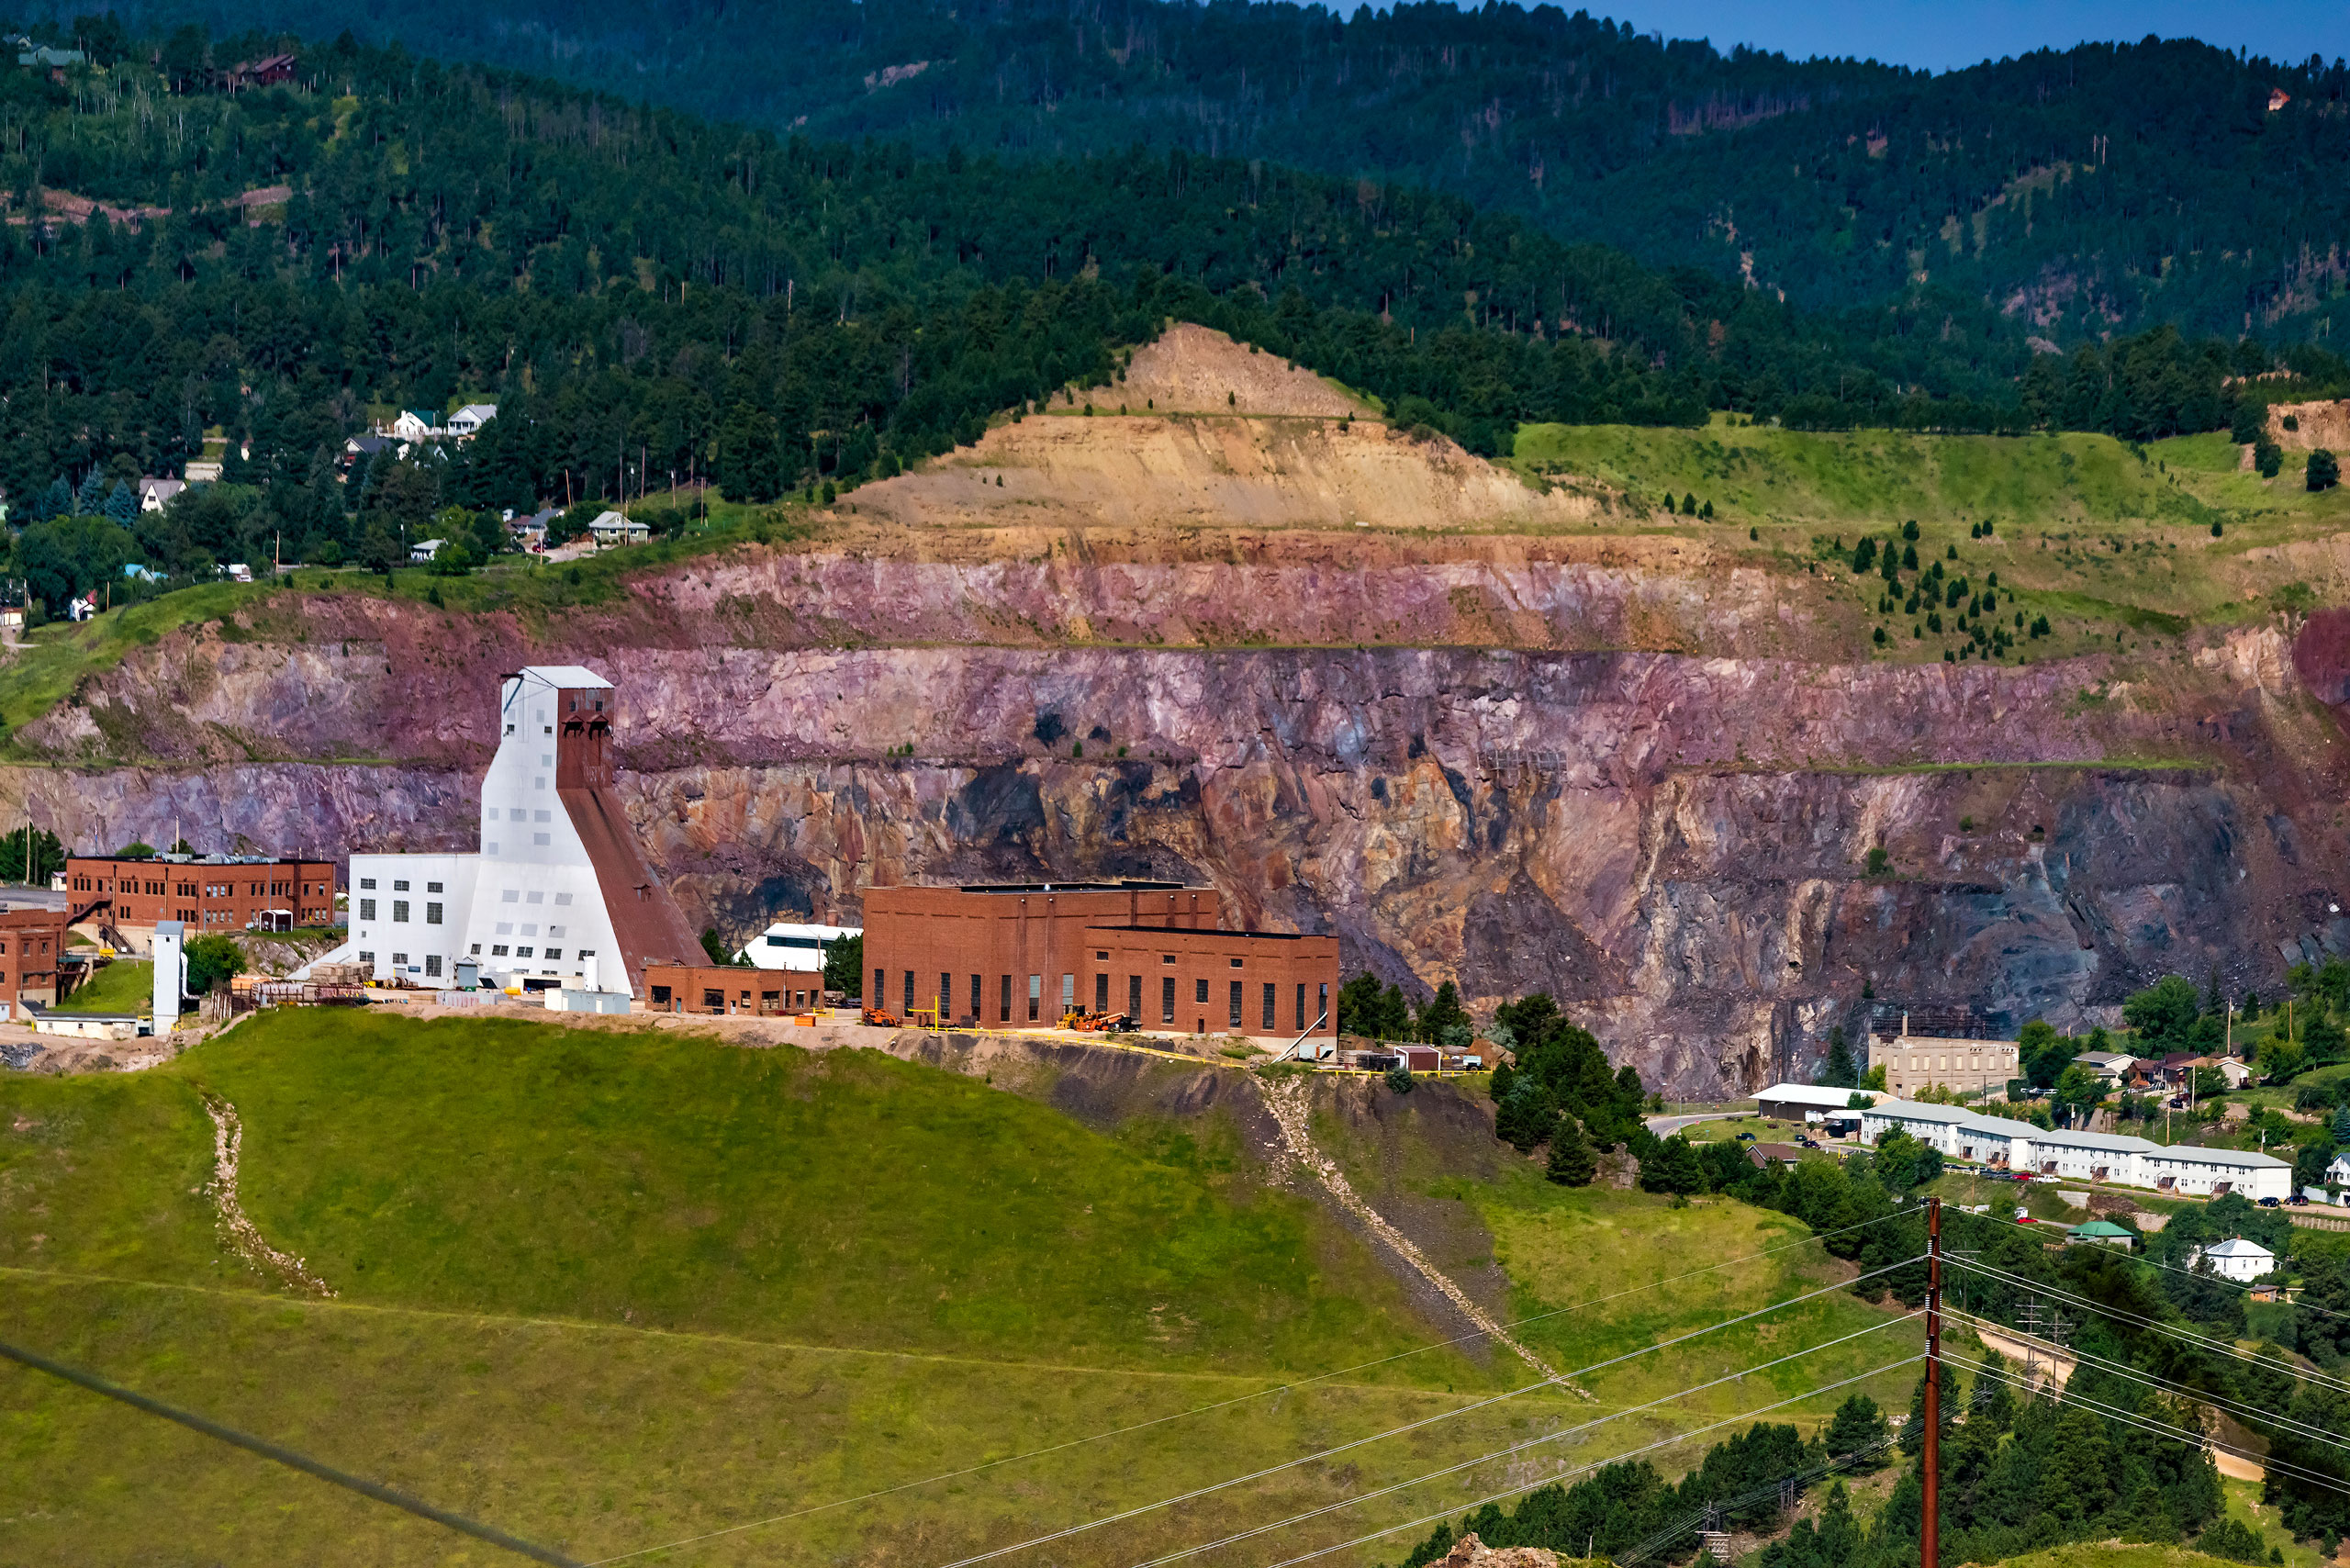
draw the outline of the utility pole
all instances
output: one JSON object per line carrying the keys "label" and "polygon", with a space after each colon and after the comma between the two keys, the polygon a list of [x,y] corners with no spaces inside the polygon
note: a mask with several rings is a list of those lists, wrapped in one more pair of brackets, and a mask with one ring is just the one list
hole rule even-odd
{"label": "utility pole", "polygon": [[1928,1283],[1926,1301],[1926,1332],[1927,1345],[1922,1417],[1923,1502],[1921,1518],[1921,1568],[1939,1568],[1939,1428],[1941,1417],[1940,1355],[1942,1294],[1942,1204],[1939,1196],[1927,1197]]}

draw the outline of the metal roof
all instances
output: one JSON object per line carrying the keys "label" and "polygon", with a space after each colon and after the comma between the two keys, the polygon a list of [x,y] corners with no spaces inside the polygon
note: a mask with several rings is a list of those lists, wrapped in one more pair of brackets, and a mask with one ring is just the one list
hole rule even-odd
{"label": "metal roof", "polygon": [[1778,1101],[1832,1109],[1849,1109],[1850,1097],[1856,1092],[1867,1094],[1867,1091],[1820,1085],[1808,1085],[1783,1082],[1757,1092],[1756,1098],[1760,1101]]}
{"label": "metal roof", "polygon": [[612,689],[611,682],[590,669],[577,665],[525,666],[517,673],[521,677],[541,681],[558,689]]}
{"label": "metal roof", "polygon": [[2232,1238],[2205,1249],[2205,1256],[2224,1258],[2234,1257],[2255,1257],[2273,1260],[2276,1255],[2269,1249],[2255,1242],[2240,1238]]}

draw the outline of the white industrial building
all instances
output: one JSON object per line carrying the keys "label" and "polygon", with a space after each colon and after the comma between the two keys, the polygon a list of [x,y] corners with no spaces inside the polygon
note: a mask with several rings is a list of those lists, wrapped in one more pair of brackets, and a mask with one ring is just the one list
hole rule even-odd
{"label": "white industrial building", "polygon": [[1883,1097],[1872,1092],[1841,1088],[1779,1082],[1756,1092],[1760,1115],[1771,1119],[1818,1124],[1830,1116],[1849,1114],[1850,1101],[1856,1093],[1866,1102]]}
{"label": "white industrial building", "polygon": [[706,957],[665,889],[651,875],[614,793],[609,742],[616,699],[611,683],[581,666],[528,667],[504,678],[499,693],[499,743],[481,786],[479,850],[468,853],[352,854],[349,877],[349,940],[321,960],[366,964],[375,979],[431,987],[479,985],[520,990],[610,991],[640,995],[646,963],[706,963]]}
{"label": "white industrial building", "polygon": [[773,924],[744,947],[737,958],[762,969],[821,976],[824,967],[825,950],[835,942],[862,935],[862,929],[816,924],[778,922]]}
{"label": "white industrial building", "polygon": [[1977,1161],[1996,1169],[2144,1188],[2182,1195],[2214,1196],[2234,1192],[2255,1200],[2288,1197],[2293,1192],[2291,1163],[2275,1157],[2238,1150],[2162,1145],[2139,1137],[2070,1130],[2047,1131],[2023,1122],[1985,1115],[1964,1108],[1888,1099],[1860,1112],[1862,1141],[1872,1144],[1897,1128],[1940,1149],[1946,1157]]}

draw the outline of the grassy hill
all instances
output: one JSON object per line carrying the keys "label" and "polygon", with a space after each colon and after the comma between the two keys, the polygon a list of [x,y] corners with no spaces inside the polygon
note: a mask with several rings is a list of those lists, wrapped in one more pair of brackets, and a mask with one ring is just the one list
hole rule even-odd
{"label": "grassy hill", "polygon": [[[1270,1183],[1228,1114],[1151,1114],[1140,1092],[1098,1129],[990,1084],[865,1053],[746,1052],[690,1036],[279,1014],[138,1078],[0,1079],[0,1305],[13,1338],[589,1559],[813,1508],[821,1511],[706,1542],[674,1561],[811,1563],[890,1550],[941,1562],[1393,1427],[1525,1382],[1525,1369],[1474,1344],[1386,1360],[1458,1335],[1458,1318],[1429,1318],[1361,1241],[1302,1193]],[[193,1540],[209,1562],[445,1560],[452,1538],[66,1386],[13,1369],[0,1372],[0,1495],[34,1501],[10,1525],[13,1561],[165,1560]],[[1243,1522],[1282,1517],[1665,1392],[1650,1372],[1595,1383],[1595,1405],[1545,1391],[1071,1542],[1063,1562],[1131,1562]],[[1582,1224],[1651,1236],[1609,1282],[1700,1266],[1788,1222],[1721,1204],[1668,1212],[1664,1200],[1505,1182],[1465,1188],[1463,1212],[1499,1217],[1494,1244],[1525,1306],[1583,1299]],[[241,1192],[260,1230],[337,1290],[328,1302],[275,1294],[219,1247],[206,1191],[212,1138],[201,1092],[232,1102],[245,1125]],[[1543,1348],[1561,1356],[1639,1341],[1808,1277],[1802,1249],[1716,1290],[1669,1293],[1558,1320]],[[1452,1491],[1421,1488],[1275,1538],[1302,1549],[1452,1502]],[[1646,1416],[1559,1449],[1583,1463],[1674,1425]],[[1021,1461],[1015,1455],[1203,1407],[1180,1422]],[[1832,1296],[1779,1341],[1875,1311]],[[836,1507],[873,1491],[1007,1458],[999,1469]],[[1751,1388],[1723,1392],[1722,1415],[1766,1401]],[[1845,1372],[1870,1364],[1839,1350],[1820,1362]]]}

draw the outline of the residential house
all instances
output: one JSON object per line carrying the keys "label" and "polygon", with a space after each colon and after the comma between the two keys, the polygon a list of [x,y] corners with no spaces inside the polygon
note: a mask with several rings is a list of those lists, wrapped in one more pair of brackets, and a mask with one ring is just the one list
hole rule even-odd
{"label": "residential house", "polygon": [[39,46],[17,53],[17,63],[21,66],[54,70],[86,62],[85,51],[76,49],[62,49],[50,46]]}
{"label": "residential house", "polygon": [[431,416],[413,410],[401,410],[386,429],[386,433],[397,440],[414,443],[433,438],[443,433],[442,428],[434,424]]}
{"label": "residential house", "polygon": [[589,525],[589,532],[598,548],[601,549],[643,543],[649,539],[651,531],[648,525],[615,510],[607,510],[599,515]]}
{"label": "residential house", "polygon": [[438,538],[413,543],[408,553],[411,565],[429,565],[435,559],[440,549],[443,547],[445,541]]}
{"label": "residential house", "polygon": [[543,549],[552,525],[562,517],[565,509],[550,504],[534,513],[525,516],[509,514],[505,522],[518,544],[523,549],[534,551]]}
{"label": "residential house", "polygon": [[2257,1243],[2240,1238],[2232,1238],[2209,1247],[2196,1249],[2188,1255],[2190,1268],[2208,1260],[2215,1274],[2240,1282],[2248,1282],[2272,1272],[2277,1265],[2276,1254]]}
{"label": "residential house", "polygon": [[149,513],[161,513],[171,500],[188,487],[184,481],[167,477],[148,476],[140,478],[138,487],[140,511]]}
{"label": "residential house", "polygon": [[1747,1159],[1758,1169],[1766,1170],[1775,1164],[1792,1164],[1800,1160],[1806,1151],[1800,1146],[1783,1143],[1758,1143],[1746,1146]]}
{"label": "residential house", "polygon": [[498,414],[498,406],[494,404],[468,404],[459,409],[448,419],[447,429],[450,435],[459,441],[468,440]]}
{"label": "residential house", "polygon": [[2134,1064],[2134,1058],[2126,1053],[2108,1052],[2085,1052],[2075,1058],[2075,1063],[2090,1070],[2109,1084],[2121,1082]]}
{"label": "residential house", "polygon": [[2350,1153],[2338,1153],[2328,1166],[2325,1172],[2325,1179],[2328,1183],[2339,1185],[2350,1185]]}
{"label": "residential house", "polygon": [[2255,1075],[2254,1070],[2241,1059],[2232,1057],[2221,1057],[2216,1063],[2217,1069],[2225,1080],[2230,1090],[2242,1089]]}
{"label": "residential house", "polygon": [[394,448],[397,443],[389,436],[370,432],[351,437],[346,442],[341,465],[347,470],[386,450]]}
{"label": "residential house", "polygon": [[2099,1219],[2069,1228],[2066,1233],[2068,1245],[2103,1245],[2127,1251],[2133,1250],[2138,1238],[2132,1231],[2109,1221]]}
{"label": "residential house", "polygon": [[2140,1138],[2068,1130],[2046,1131],[2022,1122],[1982,1115],[1964,1108],[1887,1099],[1860,1113],[1863,1143],[1874,1144],[1889,1131],[1899,1130],[1938,1148],[1947,1158],[1979,1161],[1989,1167],[2146,1188],[2177,1195],[2216,1196],[2235,1192],[2254,1199],[2288,1197],[2293,1190],[2291,1163],[2266,1154],[2179,1145],[2165,1147]]}

